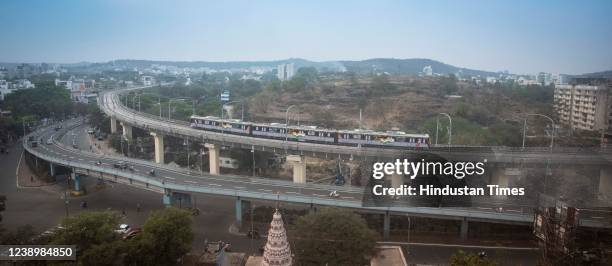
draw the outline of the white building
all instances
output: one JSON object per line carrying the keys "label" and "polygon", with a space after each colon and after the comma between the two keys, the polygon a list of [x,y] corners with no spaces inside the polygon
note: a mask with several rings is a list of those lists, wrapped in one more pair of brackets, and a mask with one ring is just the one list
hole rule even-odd
{"label": "white building", "polygon": [[83,79],[76,79],[72,77],[68,80],[63,80],[55,79],[55,86],[62,86],[70,91],[71,99],[77,102],[88,103],[88,97],[89,91],[95,87],[95,81],[93,80],[87,81]]}
{"label": "white building", "polygon": [[423,71],[422,71],[425,76],[432,76],[433,74],[433,70],[431,66],[430,65],[423,67]]}
{"label": "white building", "polygon": [[278,65],[277,70],[277,76],[279,80],[284,80],[282,81],[289,80],[295,75],[294,63],[288,63],[290,64],[282,64]]}
{"label": "white building", "polygon": [[492,84],[497,83],[498,79],[495,77],[486,77],[486,82]]}
{"label": "white building", "polygon": [[144,86],[151,86],[153,85],[155,81],[153,77],[151,76],[141,76],[141,81]]}
{"label": "white building", "polygon": [[35,86],[33,83],[26,79],[20,79],[13,83],[9,82],[5,80],[0,80],[0,100],[4,100],[5,96],[18,90],[22,89],[26,89],[35,88]]}

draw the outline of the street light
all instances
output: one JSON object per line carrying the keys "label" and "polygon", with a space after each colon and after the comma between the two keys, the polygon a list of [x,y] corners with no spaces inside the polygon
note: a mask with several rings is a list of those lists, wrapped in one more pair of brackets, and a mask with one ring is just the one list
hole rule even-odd
{"label": "street light", "polygon": [[[547,119],[551,122],[552,130],[551,134],[550,151],[552,152],[553,147],[554,143],[555,128],[555,124],[553,119],[548,116],[541,114],[537,114],[533,113],[535,114],[526,114],[526,116],[536,116],[543,117]],[[526,127],[527,120],[525,117],[523,129],[522,148],[523,150],[525,147]]]}
{"label": "street light", "polygon": [[[450,115],[446,113],[439,113],[439,115],[443,115],[447,117],[449,120],[449,133],[448,144],[449,150],[451,145],[452,131],[452,119]],[[436,136],[435,143],[437,146],[438,142],[438,134],[439,122],[439,118],[437,118],[436,123]]]}

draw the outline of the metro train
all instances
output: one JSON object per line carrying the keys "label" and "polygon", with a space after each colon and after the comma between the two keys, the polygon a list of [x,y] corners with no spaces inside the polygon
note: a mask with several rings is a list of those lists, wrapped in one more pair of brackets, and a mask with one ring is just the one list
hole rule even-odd
{"label": "metro train", "polygon": [[273,123],[264,123],[246,122],[236,119],[222,119],[212,116],[200,117],[202,116],[191,116],[190,121],[190,126],[197,129],[211,131],[262,138],[327,144],[336,145],[359,146],[384,147],[428,149],[430,146],[429,134],[410,134],[400,131],[394,131],[380,132],[369,130],[347,130],[325,129],[314,126],[300,126],[296,125],[286,126],[285,124]]}

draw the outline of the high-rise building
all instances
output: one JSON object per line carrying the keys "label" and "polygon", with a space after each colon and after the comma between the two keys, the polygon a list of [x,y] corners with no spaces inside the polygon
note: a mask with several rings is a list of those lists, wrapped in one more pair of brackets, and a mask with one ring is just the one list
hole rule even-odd
{"label": "high-rise building", "polygon": [[282,81],[289,80],[295,75],[295,70],[294,65],[293,63],[289,63],[287,64],[282,64],[278,65],[277,70],[277,78]]}
{"label": "high-rise building", "polygon": [[561,124],[566,125],[573,129],[578,129],[592,131],[599,131],[603,130],[610,131],[610,125],[612,125],[612,109],[610,95],[611,84],[607,81],[599,79],[574,79],[570,84],[564,85],[555,85],[554,98],[554,109],[558,116]]}
{"label": "high-rise building", "polygon": [[282,218],[280,212],[276,208],[268,233],[268,237],[267,242],[265,246],[263,255],[262,266],[288,266],[292,265],[292,259],[290,247],[287,237],[286,231],[284,227]]}

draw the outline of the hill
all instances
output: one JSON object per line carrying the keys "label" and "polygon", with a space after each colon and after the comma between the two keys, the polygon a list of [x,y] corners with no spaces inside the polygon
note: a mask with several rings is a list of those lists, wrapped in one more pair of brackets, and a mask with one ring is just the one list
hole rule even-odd
{"label": "hill", "polygon": [[423,68],[427,66],[431,66],[434,73],[447,74],[455,74],[459,72],[467,76],[497,76],[498,73],[464,68],[454,66],[430,59],[399,59],[377,58],[376,59],[372,59],[357,61],[339,61],[345,66],[347,70],[360,74],[365,74],[386,72],[395,75],[399,74],[406,75],[416,75],[422,72]]}

